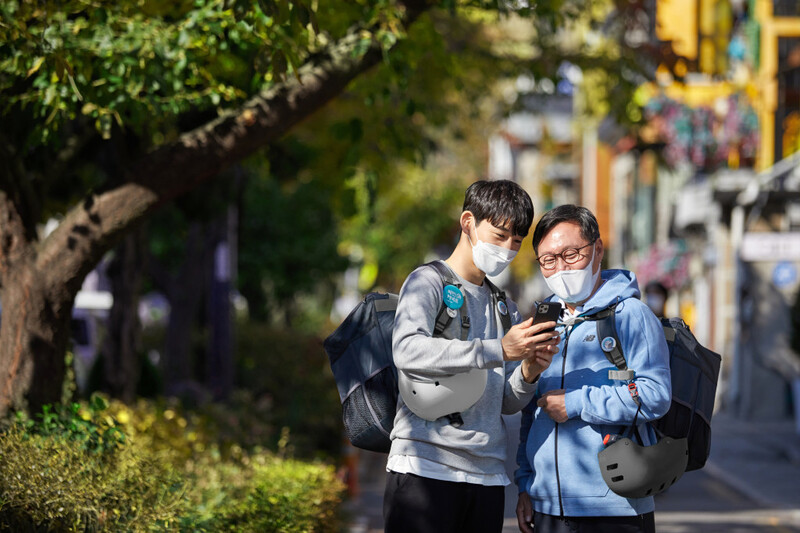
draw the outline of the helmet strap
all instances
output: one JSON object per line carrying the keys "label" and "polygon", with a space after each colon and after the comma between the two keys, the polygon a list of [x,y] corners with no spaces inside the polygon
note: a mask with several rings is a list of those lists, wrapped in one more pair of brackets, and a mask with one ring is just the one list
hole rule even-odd
{"label": "helmet strap", "polygon": [[630,438],[632,433],[636,438],[641,446],[645,444],[638,430],[638,417],[642,407],[642,403],[638,394],[638,390],[635,382],[630,382],[628,385],[628,390],[633,400],[637,404],[637,409],[634,418],[625,435]]}

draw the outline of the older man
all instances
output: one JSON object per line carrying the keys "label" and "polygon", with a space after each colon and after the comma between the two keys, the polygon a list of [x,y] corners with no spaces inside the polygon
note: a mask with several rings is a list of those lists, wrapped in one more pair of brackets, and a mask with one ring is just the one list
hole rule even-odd
{"label": "older man", "polygon": [[[520,491],[516,514],[522,532],[570,533],[579,532],[655,532],[653,497],[625,498],[610,491],[600,472],[597,453],[604,449],[604,436],[622,433],[636,419],[644,444],[655,443],[654,431],[644,422],[659,418],[669,409],[671,393],[668,352],[661,325],[641,299],[635,275],[627,270],[601,270],[604,248],[596,218],[588,209],[573,205],[562,205],[546,213],[536,226],[533,237],[533,247],[546,284],[553,294],[548,300],[562,303],[565,308],[559,351],[541,375],[536,399],[523,412],[520,444],[517,456],[519,467],[515,476]],[[617,379],[597,337],[596,323],[592,316],[613,306],[621,347],[630,368],[635,370],[635,379],[630,382]]]}

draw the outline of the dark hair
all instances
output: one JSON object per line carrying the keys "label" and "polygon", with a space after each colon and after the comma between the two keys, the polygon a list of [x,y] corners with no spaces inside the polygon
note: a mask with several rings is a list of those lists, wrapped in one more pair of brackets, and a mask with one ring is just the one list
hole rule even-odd
{"label": "dark hair", "polygon": [[534,252],[538,254],[538,247],[541,241],[547,233],[560,223],[569,222],[577,224],[581,230],[581,236],[589,242],[593,242],[600,237],[599,226],[596,218],[591,211],[584,207],[571,204],[564,204],[556,207],[545,213],[536,226],[533,236],[533,244]]}
{"label": "dark hair", "polygon": [[475,216],[476,224],[484,220],[494,225],[507,227],[514,235],[527,236],[533,220],[534,211],[532,201],[528,193],[515,182],[508,180],[481,180],[470,185],[466,192],[462,211],[469,211]]}

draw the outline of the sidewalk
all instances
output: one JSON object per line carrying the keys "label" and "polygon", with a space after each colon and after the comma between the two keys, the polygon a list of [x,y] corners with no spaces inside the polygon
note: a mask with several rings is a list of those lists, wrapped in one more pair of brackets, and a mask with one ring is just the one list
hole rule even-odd
{"label": "sidewalk", "polygon": [[344,511],[348,516],[348,524],[347,533],[379,533],[383,531],[382,505],[386,474],[385,470],[387,455],[368,451],[360,450],[359,455],[358,470],[359,474],[357,495],[344,503]]}
{"label": "sidewalk", "polygon": [[712,423],[712,446],[709,460],[704,469],[710,474],[764,507],[796,510],[800,514],[800,435],[796,432],[794,420],[774,422],[741,421],[722,413],[714,416]]}
{"label": "sidewalk", "polygon": [[[712,446],[710,458],[703,471],[742,494],[760,507],[767,509],[780,509],[797,515],[800,522],[800,435],[796,431],[794,421],[766,422],[741,421],[721,413],[715,415],[712,425]],[[382,533],[382,506],[386,455],[361,451],[359,465],[359,494],[345,504],[345,510],[351,514],[349,533]],[[516,487],[512,485],[506,492],[506,500],[512,495],[514,502],[507,501],[504,532],[518,531],[513,511],[516,500]],[[511,420],[509,427],[510,442],[516,444],[518,429]],[[513,479],[513,456],[507,463],[509,474]]]}

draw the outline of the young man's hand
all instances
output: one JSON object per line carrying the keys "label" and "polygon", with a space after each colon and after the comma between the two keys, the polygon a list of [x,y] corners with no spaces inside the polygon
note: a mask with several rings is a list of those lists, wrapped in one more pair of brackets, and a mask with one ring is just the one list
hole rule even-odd
{"label": "young man's hand", "polygon": [[533,318],[529,318],[511,328],[502,339],[504,360],[511,361],[523,360],[523,376],[527,382],[532,382],[549,365],[553,355],[558,352],[559,335],[553,331],[546,331],[555,327],[556,323],[552,321],[533,325]]}
{"label": "young man's hand", "polygon": [[529,383],[533,383],[541,373],[549,367],[552,361],[553,355],[558,352],[558,347],[547,344],[534,349],[534,355],[522,361],[521,368],[523,379]]}

